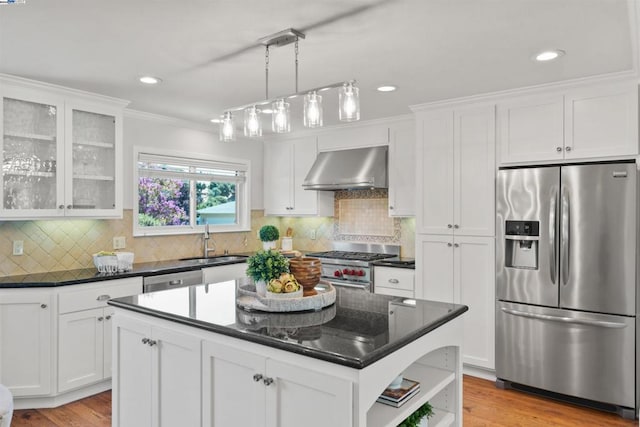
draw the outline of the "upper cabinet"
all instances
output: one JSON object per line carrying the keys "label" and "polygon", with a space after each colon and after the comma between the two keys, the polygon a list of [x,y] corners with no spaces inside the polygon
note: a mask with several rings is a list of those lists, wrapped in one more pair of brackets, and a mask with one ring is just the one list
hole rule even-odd
{"label": "upper cabinet", "polygon": [[430,110],[416,113],[417,134],[417,186],[416,231],[420,233],[448,235],[455,234],[474,236],[490,236],[494,235],[495,209],[495,114],[493,105],[476,106]]}
{"label": "upper cabinet", "polygon": [[389,126],[389,144],[388,175],[389,183],[388,192],[389,216],[408,217],[415,215],[416,169],[415,152],[416,154],[415,123],[412,119],[400,122],[394,123]]}
{"label": "upper cabinet", "polygon": [[316,136],[276,141],[277,140],[266,141],[264,147],[264,206],[266,215],[295,216],[333,216],[334,212],[333,192],[306,190],[302,189],[302,183],[316,158],[317,150]]}
{"label": "upper cabinet", "polygon": [[574,89],[542,95],[529,95],[498,102],[497,119],[501,164],[512,164],[538,162],[567,161],[608,158],[624,156],[636,156],[638,152],[638,89],[635,83],[631,82]]}
{"label": "upper cabinet", "polygon": [[2,172],[0,217],[4,219],[16,219],[70,217],[120,217],[122,212],[122,113],[126,102],[98,96],[73,92],[46,86],[13,81],[0,76],[2,82],[0,112],[2,119],[0,126],[0,149],[3,167]]}

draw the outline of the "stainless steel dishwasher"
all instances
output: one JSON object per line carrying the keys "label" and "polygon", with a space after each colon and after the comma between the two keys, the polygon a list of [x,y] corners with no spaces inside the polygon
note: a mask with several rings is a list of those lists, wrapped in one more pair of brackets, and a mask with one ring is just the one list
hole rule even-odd
{"label": "stainless steel dishwasher", "polygon": [[188,271],[150,276],[143,277],[143,293],[151,292],[200,284],[204,283],[203,282],[202,270],[192,270]]}

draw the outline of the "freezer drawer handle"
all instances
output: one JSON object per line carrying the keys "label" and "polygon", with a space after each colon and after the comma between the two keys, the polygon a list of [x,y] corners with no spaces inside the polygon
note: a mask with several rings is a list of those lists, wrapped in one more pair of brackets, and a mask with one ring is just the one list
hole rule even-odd
{"label": "freezer drawer handle", "polygon": [[501,310],[506,313],[509,314],[522,317],[535,319],[577,324],[591,326],[595,326],[607,328],[623,328],[627,326],[623,323],[602,321],[593,320],[579,319],[568,317],[564,317],[525,312],[517,310],[509,309],[502,307]]}

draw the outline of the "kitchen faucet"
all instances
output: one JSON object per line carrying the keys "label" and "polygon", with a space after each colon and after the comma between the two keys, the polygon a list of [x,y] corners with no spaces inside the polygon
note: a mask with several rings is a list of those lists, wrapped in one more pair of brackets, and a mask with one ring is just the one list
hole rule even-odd
{"label": "kitchen faucet", "polygon": [[[203,237],[203,255],[204,259],[209,257],[209,252],[215,253],[216,247],[215,248],[215,243],[210,235],[209,226],[209,224],[205,224],[205,229]],[[208,242],[210,239],[213,243],[213,248],[208,247]]]}

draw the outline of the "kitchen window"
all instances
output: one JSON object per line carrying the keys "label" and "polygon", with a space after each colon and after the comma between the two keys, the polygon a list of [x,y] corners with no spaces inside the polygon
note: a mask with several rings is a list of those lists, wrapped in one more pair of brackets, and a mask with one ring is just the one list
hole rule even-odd
{"label": "kitchen window", "polygon": [[149,150],[135,149],[136,166],[134,172],[134,180],[136,184],[134,206],[134,236],[201,233],[206,223],[213,232],[246,231],[250,229],[250,217],[248,184],[249,162],[245,160],[207,157],[194,154],[190,156],[153,152]]}

